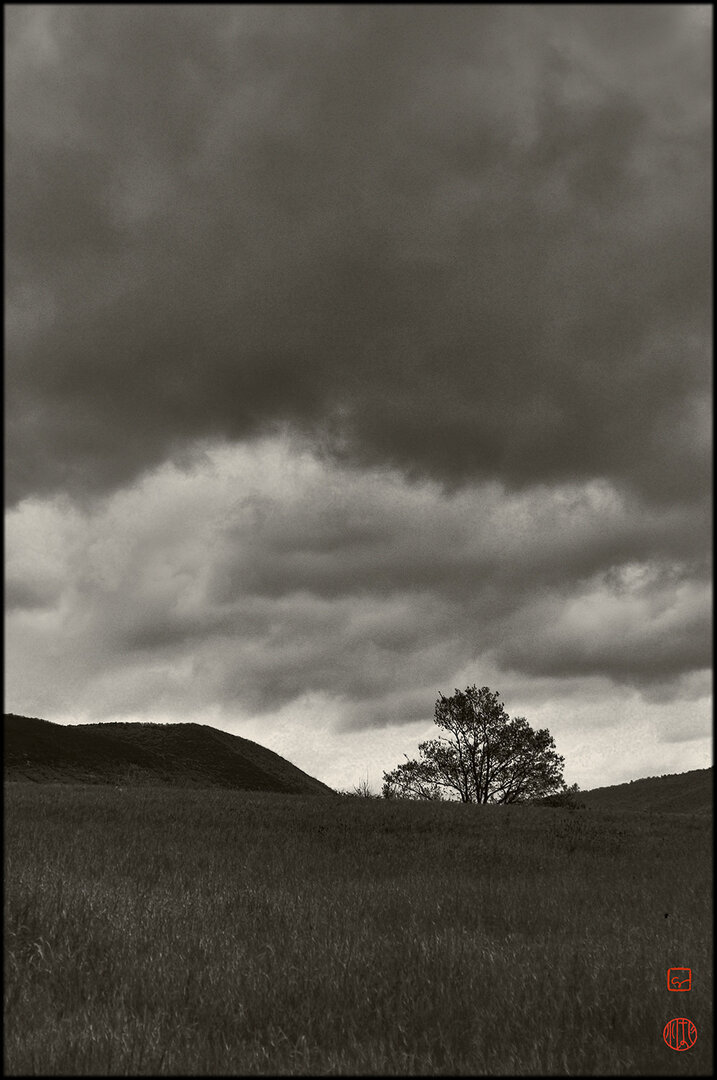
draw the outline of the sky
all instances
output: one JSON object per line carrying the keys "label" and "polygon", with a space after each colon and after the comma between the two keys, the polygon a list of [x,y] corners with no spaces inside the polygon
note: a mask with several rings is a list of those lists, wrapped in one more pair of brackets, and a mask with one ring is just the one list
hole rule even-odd
{"label": "sky", "polygon": [[432,736],[435,699],[474,684],[499,691],[508,714],[549,729],[565,762],[565,780],[587,788],[711,765],[711,356],[712,340],[711,7],[702,5],[6,5],[5,711],[66,723],[120,720],[205,723],[256,740],[335,788],[372,785]]}

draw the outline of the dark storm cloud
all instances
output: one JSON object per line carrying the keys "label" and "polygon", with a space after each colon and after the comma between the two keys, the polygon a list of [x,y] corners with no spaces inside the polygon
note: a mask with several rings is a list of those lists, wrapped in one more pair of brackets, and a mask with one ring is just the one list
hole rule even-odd
{"label": "dark storm cloud", "polygon": [[536,598],[493,630],[495,637],[503,640],[493,653],[503,669],[519,671],[524,675],[563,677],[607,674],[616,684],[626,684],[661,692],[662,696],[678,676],[709,668],[712,656],[711,635],[711,605],[705,584],[678,578],[671,586],[661,588],[653,578],[646,588],[634,590],[627,600],[602,588],[584,596]]}
{"label": "dark storm cloud", "polygon": [[710,524],[706,513],[689,518],[695,528],[686,528],[683,508],[648,511],[644,506],[620,502],[603,489],[526,495],[521,503],[502,502],[499,492],[463,491],[443,499],[430,487],[417,490],[413,499],[394,481],[369,475],[342,479],[334,487],[326,476],[280,502],[268,496],[247,499],[233,511],[236,520],[217,537],[214,562],[207,586],[210,598],[224,604],[249,592],[273,597],[303,591],[322,598],[428,590],[447,597],[464,599],[475,592],[495,592],[502,604],[519,604],[538,587],[570,593],[579,581],[604,573],[606,588],[620,590],[619,568],[633,561],[655,561],[668,577],[677,570],[678,575],[708,581],[710,572],[703,539]]}
{"label": "dark storm cloud", "polygon": [[[27,6],[7,10],[7,491],[11,500],[61,489],[77,494],[110,490],[202,439],[250,437],[286,424],[350,463],[394,465],[450,484],[487,477],[513,487],[603,477],[649,500],[695,500],[705,491],[710,291],[710,36],[678,6],[153,6]],[[290,570],[311,576],[308,558]]]}

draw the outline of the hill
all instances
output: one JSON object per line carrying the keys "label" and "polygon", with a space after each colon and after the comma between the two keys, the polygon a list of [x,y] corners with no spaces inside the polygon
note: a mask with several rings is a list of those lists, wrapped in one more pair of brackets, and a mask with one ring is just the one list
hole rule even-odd
{"label": "hill", "polygon": [[712,814],[713,808],[713,768],[707,768],[676,774],[669,774],[658,777],[648,777],[622,784],[579,792],[576,798],[588,808],[613,811],[650,811]]}
{"label": "hill", "polygon": [[111,723],[64,726],[41,719],[4,714],[4,750],[5,780],[19,781],[129,785],[146,784],[312,794],[334,794],[331,788],[307,774],[278,754],[250,740],[204,725],[195,724]]}

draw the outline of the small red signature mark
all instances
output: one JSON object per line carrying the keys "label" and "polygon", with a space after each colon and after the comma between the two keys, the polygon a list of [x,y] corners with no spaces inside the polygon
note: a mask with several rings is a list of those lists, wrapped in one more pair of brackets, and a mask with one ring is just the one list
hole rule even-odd
{"label": "small red signature mark", "polygon": [[684,1051],[690,1049],[696,1041],[697,1037],[697,1032],[694,1024],[690,1019],[682,1017],[683,1018],[674,1018],[668,1021],[663,1030],[663,1038],[666,1044],[675,1051]]}
{"label": "small red signature mark", "polygon": [[670,968],[667,972],[667,984],[668,990],[675,992],[685,992],[691,990],[691,979],[692,973],[690,967],[683,968]]}

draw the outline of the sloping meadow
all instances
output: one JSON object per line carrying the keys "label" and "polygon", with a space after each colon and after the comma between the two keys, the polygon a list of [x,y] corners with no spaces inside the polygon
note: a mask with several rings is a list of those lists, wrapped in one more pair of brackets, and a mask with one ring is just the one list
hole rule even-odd
{"label": "sloping meadow", "polygon": [[[12,784],[6,786],[5,1072],[18,1074],[333,1074],[706,1075],[711,1070],[711,820],[699,816],[574,811],[535,807],[483,807],[223,791]],[[663,1043],[662,1028],[673,1016],[690,1016],[699,1035],[691,1051],[678,1054]],[[693,990],[682,995],[666,991],[666,971],[671,965],[693,968]]]}

